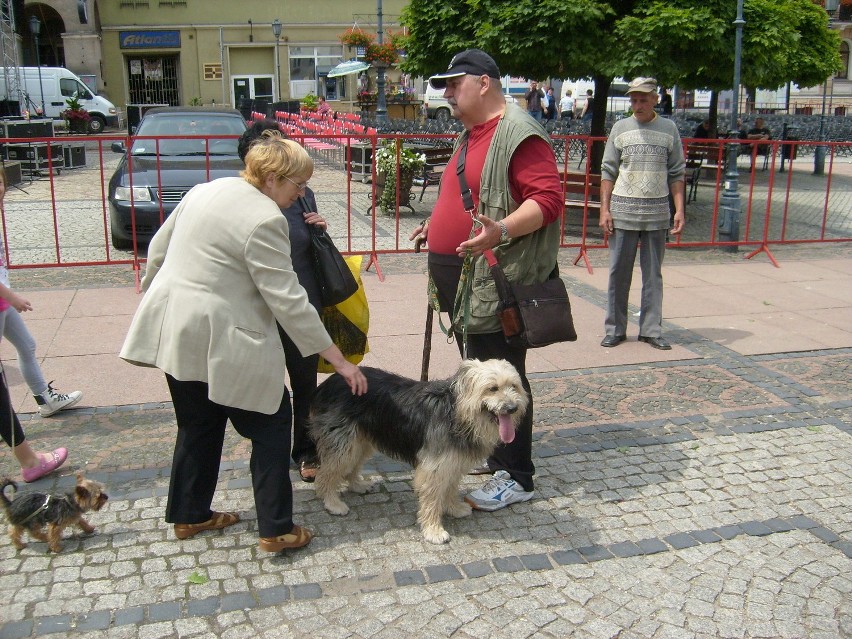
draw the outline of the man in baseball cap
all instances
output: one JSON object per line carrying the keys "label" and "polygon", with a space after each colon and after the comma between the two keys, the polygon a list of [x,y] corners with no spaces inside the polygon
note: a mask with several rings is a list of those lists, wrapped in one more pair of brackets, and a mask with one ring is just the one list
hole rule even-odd
{"label": "man in baseball cap", "polygon": [[469,49],[455,55],[452,59],[446,72],[432,76],[429,80],[430,86],[436,89],[445,89],[448,79],[469,75],[481,76],[485,75],[498,80],[502,77],[496,63],[490,55],[479,49]]}
{"label": "man in baseball cap", "polygon": [[[502,92],[500,70],[491,56],[478,49],[468,49],[454,56],[446,72],[430,77],[431,86],[443,91],[445,99],[464,128],[443,173],[431,217],[415,229],[410,239],[420,236],[429,242],[428,268],[440,310],[451,314],[454,327],[466,327],[466,338],[459,329],[454,332],[459,346],[467,340],[467,358],[508,360],[520,373],[522,386],[530,393],[530,385],[525,373],[527,348],[508,344],[495,313],[497,302],[487,260],[481,255],[488,249],[506,269],[511,283],[541,282],[548,279],[556,264],[561,233],[560,221],[564,206],[558,167],[550,140],[544,128],[516,104],[507,102]],[[473,508],[490,512],[533,498],[535,467],[532,460],[533,411],[531,402],[511,442],[499,445],[488,458],[485,471],[496,473],[483,486],[467,495],[466,502]],[[464,268],[470,268],[467,282],[472,282],[468,304],[454,304]]]}

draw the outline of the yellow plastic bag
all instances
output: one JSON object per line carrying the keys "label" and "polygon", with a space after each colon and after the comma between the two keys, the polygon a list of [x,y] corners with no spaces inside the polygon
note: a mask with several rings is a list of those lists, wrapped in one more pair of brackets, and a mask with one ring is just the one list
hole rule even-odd
{"label": "yellow plastic bag", "polygon": [[[338,347],[348,361],[354,364],[360,363],[369,349],[367,337],[369,326],[369,308],[365,290],[360,274],[363,255],[352,255],[344,258],[358,284],[358,290],[350,297],[337,305],[323,309],[321,319],[333,341]],[[318,372],[323,373],[334,373],[334,367],[323,358],[319,357]]]}

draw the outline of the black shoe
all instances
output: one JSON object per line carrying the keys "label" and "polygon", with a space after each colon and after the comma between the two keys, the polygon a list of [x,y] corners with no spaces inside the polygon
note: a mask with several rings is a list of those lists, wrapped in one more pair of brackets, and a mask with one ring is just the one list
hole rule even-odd
{"label": "black shoe", "polygon": [[671,350],[671,346],[664,338],[660,337],[649,337],[640,335],[638,338],[639,341],[647,343],[654,348],[661,350]]}
{"label": "black shoe", "polygon": [[614,347],[618,345],[626,340],[626,335],[606,335],[600,345],[603,347]]}

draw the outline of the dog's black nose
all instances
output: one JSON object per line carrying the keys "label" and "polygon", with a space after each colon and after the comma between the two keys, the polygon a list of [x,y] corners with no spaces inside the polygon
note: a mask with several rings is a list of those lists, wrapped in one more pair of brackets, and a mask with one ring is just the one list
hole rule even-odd
{"label": "dog's black nose", "polygon": [[511,406],[506,407],[506,413],[511,415],[512,414],[516,413],[519,407],[515,404],[509,405]]}

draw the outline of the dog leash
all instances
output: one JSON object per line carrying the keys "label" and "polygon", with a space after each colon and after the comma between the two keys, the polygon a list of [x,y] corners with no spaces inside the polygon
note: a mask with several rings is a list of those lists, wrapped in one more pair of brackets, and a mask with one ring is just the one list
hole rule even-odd
{"label": "dog leash", "polygon": [[48,507],[52,497],[52,495],[48,494],[45,499],[44,503],[37,509],[24,519],[21,521],[21,525],[26,523],[42,512],[44,512]]}
{"label": "dog leash", "polygon": [[[469,249],[465,254],[454,306],[458,307],[459,297],[461,295],[462,311],[462,359],[467,359],[468,334],[467,329],[470,316],[470,298],[472,290],[472,268],[474,259]],[[466,155],[468,143],[467,136],[461,146],[458,154],[456,171],[465,213],[470,217],[472,222],[469,239],[473,239],[483,227],[482,223],[477,219],[476,208],[468,183],[465,176]]]}
{"label": "dog leash", "polygon": [[[439,326],[441,330],[447,337],[447,342],[452,343],[455,332],[460,332],[462,336],[462,358],[467,360],[468,326],[470,315],[470,299],[472,288],[472,267],[474,259],[469,250],[464,258],[452,311],[450,315],[450,326],[445,328],[440,313],[440,305],[437,290],[431,275],[428,282],[428,294],[429,302],[433,310],[438,313]],[[465,213],[470,216],[472,223],[469,239],[472,239],[483,226],[476,216],[476,207],[468,184],[464,174],[468,139],[464,140],[458,151],[456,172],[459,184]],[[458,309],[462,309],[460,325],[454,319]]]}

